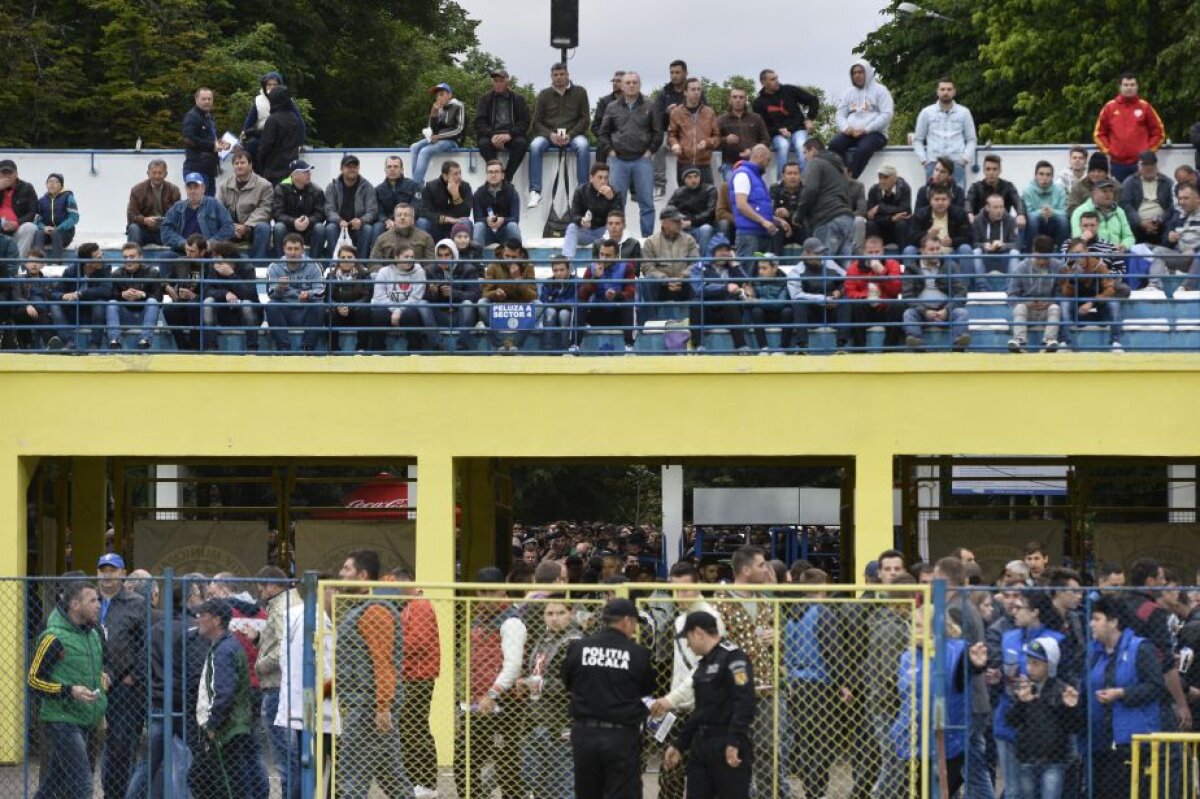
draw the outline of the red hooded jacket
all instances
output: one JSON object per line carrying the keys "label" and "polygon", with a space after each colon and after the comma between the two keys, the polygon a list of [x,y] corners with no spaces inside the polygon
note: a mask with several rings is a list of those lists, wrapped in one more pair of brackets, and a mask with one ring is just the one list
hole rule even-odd
{"label": "red hooded jacket", "polygon": [[1157,112],[1149,102],[1137,96],[1128,98],[1119,95],[1102,106],[1094,131],[1094,139],[1100,150],[1108,155],[1113,163],[1134,164],[1142,151],[1157,150],[1165,140],[1164,126]]}

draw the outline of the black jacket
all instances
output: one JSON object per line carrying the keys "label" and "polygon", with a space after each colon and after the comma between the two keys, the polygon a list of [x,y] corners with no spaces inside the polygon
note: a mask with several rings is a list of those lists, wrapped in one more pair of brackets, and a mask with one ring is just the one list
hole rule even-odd
{"label": "black jacket", "polygon": [[160,274],[157,267],[150,266],[143,262],[135,272],[129,272],[120,264],[114,267],[111,273],[112,280],[112,299],[128,302],[121,297],[122,293],[129,289],[135,289],[146,293],[146,298],[137,302],[144,302],[150,299],[162,299],[163,285],[159,280]]}
{"label": "black jacket", "polygon": [[600,128],[607,106],[620,96],[620,92],[613,92],[598,98],[590,127],[591,131],[595,136],[599,137]]}
{"label": "black jacket", "polygon": [[205,299],[210,298],[219,303],[226,303],[226,294],[233,292],[240,300],[258,303],[259,297],[255,283],[256,279],[256,273],[254,265],[239,259],[233,262],[235,274],[228,277],[223,277],[214,270],[212,262],[205,265]]}
{"label": "black jacket", "polygon": [[277,85],[268,95],[271,110],[263,129],[258,149],[258,173],[276,185],[290,173],[290,163],[297,158],[304,139],[304,132],[287,89]]}
{"label": "black jacket", "polygon": [[53,286],[53,280],[47,276],[37,277],[28,274],[20,276],[19,281],[0,288],[0,299],[3,299],[3,295],[11,286],[11,295],[13,300],[24,304],[14,306],[10,309],[14,315],[25,313],[24,305],[33,305],[40,315],[49,313],[49,303]]}
{"label": "black jacket", "polygon": [[378,211],[378,219],[386,221],[392,219],[394,215],[395,206],[401,203],[412,205],[416,208],[419,204],[421,196],[421,186],[415,180],[405,177],[393,184],[389,183],[386,179],[375,186]]}
{"label": "black jacket", "polygon": [[1001,196],[1004,200],[1005,206],[1008,212],[1020,215],[1025,213],[1023,202],[1017,189],[1011,182],[1000,178],[994,187],[988,185],[982,180],[975,182],[970,186],[967,197],[968,208],[972,214],[978,215],[982,213],[988,197],[994,194]]}
{"label": "black jacket", "polygon": [[623,194],[614,189],[612,201],[602,195],[588,182],[575,190],[572,197],[570,207],[570,222],[578,225],[587,211],[592,211],[591,224],[592,228],[601,228],[606,225],[608,214],[612,211],[623,211],[625,207],[625,199]]}
{"label": "black jacket", "polygon": [[657,111],[643,94],[639,96],[631,110],[622,97],[607,105],[598,136],[601,145],[620,158],[628,160],[641,157],[647,152],[653,153],[658,150],[663,141],[664,130]]}
{"label": "black jacket", "polygon": [[370,271],[365,266],[355,265],[351,278],[340,279],[336,276],[339,270],[336,266],[332,266],[325,272],[326,290],[325,294],[327,302],[336,306],[369,303],[373,292],[372,277]]}
{"label": "black jacket", "polygon": [[[967,206],[966,194],[960,186],[955,182],[951,181],[949,188],[950,189],[951,205],[966,210]],[[927,182],[918,191],[915,201],[914,211],[918,211],[929,206],[929,190],[931,184]]]}
{"label": "black jacket", "polygon": [[1074,708],[1066,707],[1062,698],[1066,684],[1058,678],[1049,678],[1033,701],[1025,702],[1014,699],[1007,713],[1006,720],[1017,732],[1016,750],[1018,762],[1027,763],[1064,763],[1071,759],[1072,751],[1070,734],[1083,731],[1086,696],[1081,693],[1079,701]]}
{"label": "black jacket", "polygon": [[803,128],[806,119],[815,120],[819,111],[819,101],[816,96],[794,85],[781,85],[775,94],[766,94],[761,90],[753,102],[753,110],[762,117],[772,137],[778,135],[781,128],[785,128],[794,133]]}
{"label": "black jacket", "polygon": [[519,195],[513,185],[509,181],[504,181],[495,195],[492,194],[486,183],[473,193],[472,201],[473,217],[475,221],[486,221],[488,213],[490,207],[497,217],[505,217],[509,222],[519,223],[521,202]]}
{"label": "black jacket", "polygon": [[880,220],[881,215],[890,221],[890,217],[899,213],[912,213],[912,194],[910,185],[902,178],[898,178],[891,192],[884,192],[877,183],[868,190],[867,201],[868,210],[877,207],[876,220]]}
{"label": "black jacket", "polygon": [[212,115],[194,106],[184,117],[182,125],[182,133],[185,150],[183,170],[185,174],[191,171],[197,171],[210,176],[215,176],[218,171],[219,160],[214,148],[217,137],[215,122]]}
{"label": "black jacket", "polygon": [[[948,233],[952,240],[952,244],[955,249],[963,244],[973,244],[973,239],[970,224],[966,212],[962,209],[952,204],[948,207],[947,216],[950,229]],[[933,217],[931,206],[925,206],[914,213],[911,219],[911,245],[919,247],[921,240],[931,228]]]}
{"label": "black jacket", "polygon": [[[516,138],[524,138],[529,130],[531,119],[530,111],[524,97],[515,91],[510,90],[504,95],[499,95],[493,91],[486,92],[478,101],[475,120],[475,130],[477,142],[483,142],[500,133],[507,133]],[[499,124],[495,118],[495,111],[498,99],[503,102],[502,98],[512,103],[512,119],[510,124]]]}
{"label": "black jacket", "polygon": [[[474,263],[455,262],[449,270],[445,269],[445,262],[430,262],[426,267],[426,286],[425,301],[434,304],[458,304],[468,301],[474,303],[480,299],[482,290],[478,265]],[[449,299],[441,297],[440,286],[448,282],[451,286],[451,294]]]}
{"label": "black jacket", "polygon": [[[720,737],[721,748],[732,746],[739,748],[739,756],[750,761],[750,727],[754,717],[756,700],[753,667],[747,654],[728,641],[722,641],[700,660],[692,676],[695,693],[695,710],[688,718],[678,736],[678,747],[685,752],[697,741],[713,734]],[[696,756],[709,749],[692,753]]]}
{"label": "black jacket", "polygon": [[563,682],[571,695],[571,716],[576,720],[588,719],[616,724],[636,729],[647,719],[647,709],[641,698],[653,695],[656,689],[655,676],[649,650],[614,628],[606,627],[598,632],[571,643],[562,667]]}
{"label": "black jacket", "polygon": [[281,223],[292,233],[295,229],[295,222],[298,217],[307,216],[314,223],[325,222],[325,193],[316,184],[311,182],[302,190],[297,189],[291,182],[276,185],[273,191],[272,216],[275,222]]}
{"label": "black jacket", "polygon": [[140,682],[146,678],[146,642],[149,614],[146,603],[140,595],[123,588],[109,602],[102,626],[105,643],[104,652],[104,668],[115,685],[131,674]]}
{"label": "black jacket", "polygon": [[461,182],[460,195],[461,200],[457,203],[452,202],[444,179],[439,176],[427,182],[422,192],[422,203],[420,211],[421,216],[436,225],[440,224],[438,216],[449,216],[457,219],[470,217],[472,209],[473,193],[471,187],[465,180]]}
{"label": "black jacket", "polygon": [[51,297],[56,301],[61,301],[63,294],[68,293],[81,292],[81,300],[94,302],[107,301],[113,297],[112,284],[109,279],[109,271],[102,266],[90,275],[85,272],[81,263],[76,261],[69,264],[65,269],[60,279],[54,286],[51,292]]}
{"label": "black jacket", "polygon": [[6,193],[11,193],[13,210],[19,224],[34,222],[39,210],[38,197],[35,189],[31,184],[18,178],[11,187],[0,192],[0,203]]}
{"label": "black jacket", "polygon": [[672,206],[686,219],[691,220],[691,229],[694,230],[704,225],[714,225],[717,196],[716,186],[702,184],[695,189],[690,189],[686,186],[680,186],[672,195],[668,204]]}

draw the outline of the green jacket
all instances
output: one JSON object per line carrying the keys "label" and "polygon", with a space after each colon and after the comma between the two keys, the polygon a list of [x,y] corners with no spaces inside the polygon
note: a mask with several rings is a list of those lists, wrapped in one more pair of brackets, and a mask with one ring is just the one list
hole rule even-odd
{"label": "green jacket", "polygon": [[1076,238],[1081,233],[1080,220],[1083,213],[1089,211],[1095,211],[1099,217],[1098,236],[1100,240],[1113,245],[1123,245],[1127,250],[1135,244],[1135,238],[1123,209],[1115,205],[1110,211],[1106,212],[1095,208],[1094,202],[1090,199],[1074,210],[1071,220],[1071,235]]}
{"label": "green jacket", "polygon": [[[57,607],[52,611],[45,630],[37,640],[28,675],[28,686],[41,697],[40,718],[43,722],[62,722],[88,727],[95,727],[105,715],[108,700],[101,683],[103,660],[103,649],[99,629],[82,629],[73,624]],[[100,692],[97,700],[91,703],[77,701],[71,698],[71,688],[76,684]]]}

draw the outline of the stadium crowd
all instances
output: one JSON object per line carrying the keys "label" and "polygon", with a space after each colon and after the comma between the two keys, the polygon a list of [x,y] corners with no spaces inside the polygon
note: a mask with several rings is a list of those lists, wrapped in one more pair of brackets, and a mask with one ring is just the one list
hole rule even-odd
{"label": "stadium crowd", "polygon": [[[294,349],[288,329],[305,330],[298,349],[312,352],[324,336],[335,349],[339,331],[353,332],[350,351],[384,351],[390,333],[413,351],[466,350],[462,334],[478,325],[489,329],[492,349],[515,353],[533,328],[543,329],[542,349],[575,353],[587,327],[620,328],[628,351],[646,321],[690,320],[692,348],[703,348],[703,330],[725,326],[738,353],[806,352],[811,329],[833,327],[838,349],[864,348],[868,326],[884,325],[886,347],[923,350],[932,328],[946,328],[955,351],[971,345],[965,303],[969,290],[1005,292],[1012,327],[1011,351],[1026,350],[1030,322],[1044,328],[1040,346],[1049,352],[1068,347],[1074,325],[1106,325],[1113,349],[1120,349],[1121,301],[1138,288],[1195,290],[1200,239],[1200,192],[1195,168],[1183,164],[1170,177],[1157,169],[1164,126],[1131,73],[1121,76],[1118,94],[1101,109],[1095,125],[1095,151],[1074,147],[1066,165],[1040,161],[1023,189],[1003,176],[1000,155],[983,156],[983,177],[967,186],[967,167],[976,161],[976,125],[949,77],[937,81],[936,101],[917,115],[912,148],[927,174],[927,184],[913,188],[886,162],[870,186],[859,179],[873,156],[886,146],[894,110],[890,93],[865,61],[854,62],[836,110],[836,135],[828,142],[813,134],[818,98],[764,68],[757,97],[733,88],[727,113],[717,116],[685,62],[673,61],[668,83],[648,97],[637,72],[615,72],[611,92],[594,105],[559,63],[531,109],[503,68],[491,72],[492,89],[476,100],[473,116],[447,83],[434,85],[427,127],[410,151],[412,176],[399,154],[384,159],[385,180],[374,186],[362,176],[360,158],[348,152],[323,190],[302,155],[306,134],[302,116],[278,73],[269,73],[235,143],[217,133],[212,89],[200,88],[181,125],[186,152],[181,188],[167,179],[167,163],[155,158],[130,194],[121,263],[110,267],[95,242],[79,246],[62,276],[48,277],[44,265],[62,262],[82,213],[62,174],[50,174],[41,198],[10,159],[0,160],[0,261],[8,266],[1,295],[22,347],[73,348],[75,326],[102,329],[109,349],[149,349],[161,315],[179,349],[217,348],[216,335],[200,336],[201,327],[256,329],[266,320],[275,350]],[[539,278],[519,227],[521,213],[543,203],[543,156],[551,149],[574,159],[578,183],[565,210],[551,209],[544,234],[562,245],[547,276]],[[464,146],[470,126],[487,167],[484,184],[472,188],[453,157],[427,182],[432,156]],[[667,153],[674,155],[678,187],[657,214],[655,200],[665,194]],[[626,197],[637,200],[639,236],[632,233],[625,217]],[[523,192],[514,182],[527,153],[531,162]],[[255,264],[267,266],[265,293],[257,290]],[[598,142],[593,164],[587,132]]]}
{"label": "stadium crowd", "polygon": [[[365,797],[374,781],[391,796],[448,796],[448,776],[439,777],[430,723],[434,683],[443,678],[439,626],[470,642],[455,678],[459,711],[454,760],[458,795],[479,795],[494,779],[504,797],[572,797],[568,702],[559,669],[568,644],[597,625],[596,606],[622,582],[660,583],[662,588],[630,590],[638,605],[637,636],[651,653],[659,689],[647,701],[649,724],[642,769],[651,773],[664,747],[648,738],[669,712],[682,719],[692,708],[690,675],[696,659],[675,643],[685,618],[697,609],[714,614],[723,635],[751,658],[760,690],[752,728],[754,797],[794,794],[823,796],[836,778],[855,796],[907,797],[913,772],[913,699],[923,662],[911,649],[921,630],[912,595],[888,591],[940,579],[947,586],[945,629],[947,728],[937,740],[952,796],[965,783],[965,796],[1067,797],[1128,795],[1130,736],[1144,732],[1189,730],[1200,707],[1200,674],[1191,661],[1200,640],[1200,595],[1179,589],[1182,576],[1146,557],[1124,569],[1101,562],[1090,575],[1051,563],[1042,544],[1034,541],[989,584],[965,546],[935,561],[913,563],[899,550],[887,550],[865,566],[862,581],[879,587],[853,597],[809,561],[777,562],[750,542],[719,558],[684,557],[661,580],[641,554],[658,546],[654,528],[560,522],[532,531],[515,528],[510,571],[488,566],[475,574],[470,603],[450,612],[412,586],[406,568],[387,569],[374,550],[350,552],[323,602],[325,686],[336,685],[337,709],[325,700],[325,755],[337,751],[338,796]],[[100,558],[96,580],[64,581],[31,650],[27,685],[38,702],[44,745],[39,796],[90,796],[96,759],[105,796],[145,796],[148,783],[186,785],[195,799],[235,794],[266,799],[274,770],[284,797],[299,796],[304,596],[278,567],[267,566],[252,576],[190,574],[174,583],[170,619],[160,610],[159,584],[111,552]],[[179,713],[173,774],[163,768],[164,710]],[[680,770],[663,769],[657,775],[660,797],[682,797]],[[816,592],[791,603],[772,584],[812,585]],[[169,647],[177,678],[166,694],[165,655]]]}

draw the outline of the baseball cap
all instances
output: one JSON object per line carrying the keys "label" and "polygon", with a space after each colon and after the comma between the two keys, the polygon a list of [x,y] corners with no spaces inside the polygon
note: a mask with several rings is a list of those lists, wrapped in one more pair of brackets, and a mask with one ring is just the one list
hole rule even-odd
{"label": "baseball cap", "polygon": [[510,77],[509,73],[506,69],[502,68],[491,70],[489,74],[492,77],[502,77],[506,79]]}
{"label": "baseball cap", "polygon": [[295,159],[289,165],[289,172],[293,172],[302,171],[309,172],[313,171],[313,167],[304,160],[302,159]]}
{"label": "baseball cap", "polygon": [[636,618],[638,616],[636,607],[632,601],[628,599],[616,598],[608,601],[605,605],[602,612],[602,618],[606,620],[615,620],[628,617]]}
{"label": "baseball cap", "polygon": [[[194,184],[205,184],[205,178],[201,173],[195,172],[190,172],[185,175],[184,178],[185,185]],[[0,169],[2,169],[2,164],[0,164]]]}
{"label": "baseball cap", "polygon": [[17,168],[15,162],[10,159],[0,160],[0,172],[15,172]]}
{"label": "baseball cap", "polygon": [[891,165],[885,165],[879,168],[878,173],[880,175],[884,175],[894,177],[898,175],[898,171],[896,167]]}
{"label": "baseball cap", "polygon": [[815,237],[808,237],[803,243],[803,251],[807,253],[818,254],[825,254],[828,250],[823,241]]}
{"label": "baseball cap", "polygon": [[687,615],[678,637],[684,637],[689,632],[696,629],[700,629],[709,634],[713,635],[717,635],[719,630],[717,620],[712,614],[705,611],[694,611]]}
{"label": "baseball cap", "polygon": [[1061,658],[1061,652],[1057,641],[1050,637],[1039,637],[1023,646],[1026,657],[1048,663],[1050,676],[1055,676],[1057,668]]}
{"label": "baseball cap", "polygon": [[343,167],[350,164],[357,165],[360,163],[358,157],[352,154],[347,154],[343,156],[340,162]]}
{"label": "baseball cap", "polygon": [[100,557],[97,564],[97,568],[108,566],[124,570],[126,566],[122,556],[116,553],[106,553]]}
{"label": "baseball cap", "polygon": [[1147,150],[1140,153],[1138,159],[1139,163],[1144,164],[1156,164],[1158,160],[1156,153],[1151,150]]}
{"label": "baseball cap", "polygon": [[659,220],[679,220],[681,217],[678,211],[675,207],[667,205],[659,212]]}
{"label": "baseball cap", "polygon": [[431,94],[435,94],[439,91],[443,90],[453,94],[453,91],[451,87],[448,83],[442,82],[430,88],[429,93]]}
{"label": "baseball cap", "polygon": [[865,575],[870,579],[876,579],[879,575],[879,562],[876,560],[872,560],[867,563],[865,567]]}
{"label": "baseball cap", "polygon": [[480,568],[476,575],[476,582],[483,583],[503,583],[505,579],[504,573],[498,568],[493,566]]}
{"label": "baseball cap", "polygon": [[1093,185],[1094,189],[1113,188],[1117,187],[1116,181],[1110,178],[1102,178]]}
{"label": "baseball cap", "polygon": [[224,625],[227,626],[232,618],[232,608],[229,602],[222,598],[213,598],[205,601],[193,609],[194,615],[207,614],[221,619]]}

